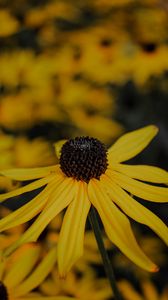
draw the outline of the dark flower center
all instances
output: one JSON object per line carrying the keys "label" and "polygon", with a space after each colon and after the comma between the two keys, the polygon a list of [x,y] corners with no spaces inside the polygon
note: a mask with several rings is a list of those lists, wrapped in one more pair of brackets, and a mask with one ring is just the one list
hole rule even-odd
{"label": "dark flower center", "polygon": [[61,169],[68,177],[72,177],[76,179],[76,180],[80,180],[84,181],[88,183],[90,179],[94,178],[99,179],[102,174],[106,171],[108,165],[107,160],[107,151],[104,144],[98,140],[94,138],[88,137],[76,137],[75,139],[71,139],[66,142],[63,146],[61,150],[60,163]]}
{"label": "dark flower center", "polygon": [[152,43],[148,42],[150,43],[141,43],[141,45],[142,49],[146,52],[151,53],[155,52],[157,49],[157,44],[150,42]]}
{"label": "dark flower center", "polygon": [[3,300],[8,300],[8,295],[7,290],[4,284],[0,281],[0,299]]}

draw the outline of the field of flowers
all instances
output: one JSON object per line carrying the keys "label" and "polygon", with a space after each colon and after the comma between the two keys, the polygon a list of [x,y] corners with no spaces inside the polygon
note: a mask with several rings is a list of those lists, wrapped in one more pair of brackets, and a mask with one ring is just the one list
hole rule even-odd
{"label": "field of flowers", "polygon": [[168,245],[168,203],[168,90],[168,0],[162,0],[31,0],[0,0],[0,300],[66,300],[70,299],[87,300],[168,300],[168,260],[166,242]]}

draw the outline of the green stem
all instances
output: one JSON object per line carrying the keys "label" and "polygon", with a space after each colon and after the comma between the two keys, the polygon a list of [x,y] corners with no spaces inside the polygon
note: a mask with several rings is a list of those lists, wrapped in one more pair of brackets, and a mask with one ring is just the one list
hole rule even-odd
{"label": "green stem", "polygon": [[104,265],[105,271],[110,283],[113,293],[115,300],[122,300],[122,298],[119,291],[117,286],[115,277],[111,262],[110,261],[109,257],[105,248],[103,240],[101,231],[98,220],[97,215],[97,213],[94,207],[92,206],[89,213],[89,220],[93,229],[98,246],[102,259]]}

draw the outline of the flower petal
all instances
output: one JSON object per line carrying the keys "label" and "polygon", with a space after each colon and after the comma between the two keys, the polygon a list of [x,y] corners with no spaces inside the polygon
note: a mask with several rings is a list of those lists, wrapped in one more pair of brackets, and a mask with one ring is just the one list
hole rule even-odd
{"label": "flower petal", "polygon": [[123,174],[116,172],[117,171],[107,170],[109,171],[106,171],[107,176],[108,176],[117,184],[132,194],[142,199],[154,202],[168,202],[168,188],[166,187],[159,187],[151,185],[138,181],[127,176]]}
{"label": "flower petal", "polygon": [[120,162],[125,161],[135,156],[141,152],[150,142],[157,133],[158,132],[158,128],[154,125],[150,125],[140,129],[127,133],[119,138],[109,149],[108,154],[109,152],[109,162],[112,163]]}
{"label": "flower petal", "polygon": [[18,258],[11,264],[9,269],[3,281],[7,286],[10,289],[15,287],[21,283],[24,279],[31,271],[33,269],[39,258],[39,253],[40,255],[41,248],[37,245],[28,244],[20,250],[22,251]]}
{"label": "flower petal", "polygon": [[144,300],[144,297],[138,294],[138,293],[128,281],[124,280],[120,281],[119,280],[118,285],[119,289],[122,295],[125,300]]}
{"label": "flower petal", "polygon": [[145,181],[156,183],[163,183],[168,184],[168,172],[160,168],[152,166],[144,165],[132,165],[116,164],[114,168],[113,169],[126,175],[132,178],[140,180]]}
{"label": "flower petal", "polygon": [[50,182],[49,184],[42,192],[38,194],[35,198],[16,210],[12,212],[8,215],[0,220],[0,232],[4,231],[5,230],[19,225],[24,223],[28,221],[37,215],[42,210],[46,203],[52,191],[51,184]]}
{"label": "flower petal", "polygon": [[18,169],[20,168],[15,169],[11,169],[3,170],[0,171],[0,174],[5,176],[14,180],[25,181],[31,180],[48,176],[49,175],[52,173],[57,171],[58,167],[59,166],[55,165],[53,166],[37,168],[24,168]]}
{"label": "flower petal", "polygon": [[35,268],[34,272],[17,287],[15,288],[14,295],[16,298],[26,294],[35,288],[45,279],[52,269],[55,263],[57,258],[56,249],[54,246],[44,258],[39,265]]}
{"label": "flower petal", "polygon": [[35,181],[31,183],[17,189],[7,193],[1,194],[0,195],[0,202],[2,202],[7,199],[13,197],[20,195],[24,193],[26,193],[39,188],[47,184],[53,179],[55,178],[55,175],[51,175],[46,177],[45,177],[41,179]]}
{"label": "flower petal", "polygon": [[125,213],[136,221],[146,225],[150,227],[154,232],[160,236],[160,238],[164,240],[167,245],[168,243],[168,229],[166,225],[153,213],[145,207],[139,203],[130,196],[111,180],[106,176],[104,176],[103,182],[104,186],[106,186],[107,191],[110,197],[123,211]]}
{"label": "flower petal", "polygon": [[16,248],[25,243],[32,242],[36,241],[44,229],[54,217],[64,209],[73,199],[75,194],[76,188],[76,184],[75,184],[73,179],[69,178],[67,178],[60,183],[56,186],[54,191],[51,194],[47,204],[44,209],[34,222],[24,234],[15,242],[9,248],[4,251],[4,255],[8,256],[11,252],[13,252]]}
{"label": "flower petal", "polygon": [[[93,179],[92,179],[88,185],[89,195],[90,200],[96,208],[99,214],[104,226],[106,233],[111,241],[131,260],[136,264],[142,268],[148,271],[152,272],[157,271],[157,266],[153,263],[151,261],[143,252],[137,243],[132,230],[128,219],[115,205],[110,199],[108,195],[103,190],[100,186],[99,182]],[[104,187],[105,189],[105,184]]]}
{"label": "flower petal", "polygon": [[[142,289],[144,297],[146,298],[144,299],[150,300],[150,299],[154,300],[158,300],[158,291],[157,290],[154,284],[148,280],[144,280],[141,284]],[[163,298],[161,297],[159,297],[159,298]]]}
{"label": "flower petal", "polygon": [[84,233],[86,220],[90,207],[90,202],[86,193],[86,187],[84,182],[78,182],[78,188],[76,192],[75,198],[68,207],[64,217],[59,238],[58,245],[58,262],[59,274],[64,277],[69,270],[72,266],[82,255],[83,251]]}

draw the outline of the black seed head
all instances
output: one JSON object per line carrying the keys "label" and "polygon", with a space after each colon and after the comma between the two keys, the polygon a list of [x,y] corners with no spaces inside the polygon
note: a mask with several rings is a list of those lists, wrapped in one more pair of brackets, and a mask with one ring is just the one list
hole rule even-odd
{"label": "black seed head", "polygon": [[152,43],[148,42],[150,43],[142,43],[141,46],[144,51],[148,53],[154,53],[157,49],[157,44],[150,42]]}
{"label": "black seed head", "polygon": [[98,140],[94,138],[88,137],[76,137],[75,139],[71,139],[64,144],[61,150],[60,163],[61,169],[66,176],[75,178],[76,180],[80,180],[84,181],[88,183],[92,178],[100,179],[100,177],[106,170],[108,165],[107,160],[107,151],[104,144]]}
{"label": "black seed head", "polygon": [[112,42],[113,41],[109,38],[105,38],[100,41],[100,45],[103,47],[107,47],[111,46]]}
{"label": "black seed head", "polygon": [[8,295],[7,290],[4,284],[0,281],[0,300],[8,300]]}

